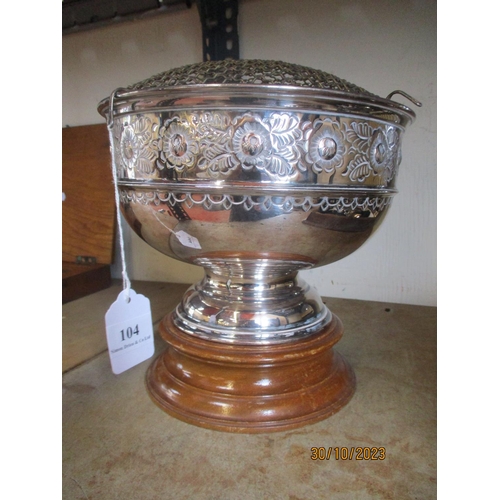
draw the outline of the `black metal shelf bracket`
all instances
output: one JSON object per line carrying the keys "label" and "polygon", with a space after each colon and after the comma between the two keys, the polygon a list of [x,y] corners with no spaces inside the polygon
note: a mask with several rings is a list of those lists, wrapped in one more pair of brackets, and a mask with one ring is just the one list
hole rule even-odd
{"label": "black metal shelf bracket", "polygon": [[203,61],[233,59],[239,59],[239,42],[237,25],[238,7],[238,0],[196,0],[202,26],[203,46]]}

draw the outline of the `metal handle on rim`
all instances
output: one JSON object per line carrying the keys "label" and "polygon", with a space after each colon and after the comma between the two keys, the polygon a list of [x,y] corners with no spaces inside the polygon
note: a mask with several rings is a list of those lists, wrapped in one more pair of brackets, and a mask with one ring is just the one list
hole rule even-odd
{"label": "metal handle on rim", "polygon": [[109,113],[107,119],[107,126],[109,130],[113,128],[114,122],[114,113],[113,115],[114,101],[116,94],[120,91],[125,90],[125,89],[121,87],[116,89],[112,92],[112,93],[109,100]]}
{"label": "metal handle on rim", "polygon": [[422,103],[406,93],[406,92],[400,90],[396,90],[392,92],[385,98],[387,99],[391,99],[392,96],[396,94],[399,94],[403,96],[409,100],[415,105],[419,107],[422,107]]}

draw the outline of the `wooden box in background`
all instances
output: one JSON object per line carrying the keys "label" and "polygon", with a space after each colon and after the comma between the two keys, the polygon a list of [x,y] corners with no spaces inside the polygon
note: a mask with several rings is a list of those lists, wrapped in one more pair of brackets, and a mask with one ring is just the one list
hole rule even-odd
{"label": "wooden box in background", "polygon": [[111,277],[110,266],[113,260],[115,223],[115,205],[108,132],[105,124],[62,128],[62,170],[63,174],[62,185],[63,196],[62,221],[62,302],[66,303],[111,286]]}

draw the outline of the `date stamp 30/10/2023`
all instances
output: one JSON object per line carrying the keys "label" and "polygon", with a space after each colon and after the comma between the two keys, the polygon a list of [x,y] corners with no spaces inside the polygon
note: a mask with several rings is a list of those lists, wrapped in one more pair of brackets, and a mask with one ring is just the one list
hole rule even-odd
{"label": "date stamp 30/10/2023", "polygon": [[332,459],[337,460],[385,460],[386,456],[386,449],[382,447],[311,447],[311,460],[328,460]]}

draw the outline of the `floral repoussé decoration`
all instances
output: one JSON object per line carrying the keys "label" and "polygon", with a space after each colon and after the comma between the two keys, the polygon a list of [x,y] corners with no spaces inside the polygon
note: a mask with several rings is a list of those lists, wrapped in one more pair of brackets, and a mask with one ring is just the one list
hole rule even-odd
{"label": "floral repouss\u00e9 decoration", "polygon": [[119,126],[115,128],[115,140],[119,144],[117,161],[121,178],[158,178],[165,169],[172,169],[182,177],[217,179],[224,178],[241,169],[245,171],[257,170],[270,181],[287,182],[313,181],[318,174],[329,175],[329,182],[343,183],[347,181],[387,186],[393,179],[401,158],[400,148],[401,130],[395,125],[389,125],[374,121],[359,121],[350,117],[330,117],[281,112],[258,113],[199,112],[173,114],[161,122],[158,115],[132,115],[122,118]]}

